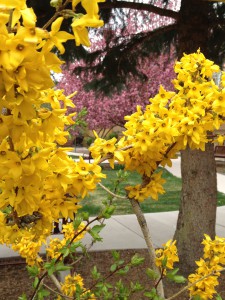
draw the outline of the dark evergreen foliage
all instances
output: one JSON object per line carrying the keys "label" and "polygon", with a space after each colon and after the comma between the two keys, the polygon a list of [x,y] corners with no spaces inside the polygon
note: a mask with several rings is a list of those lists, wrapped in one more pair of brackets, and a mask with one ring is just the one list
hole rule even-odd
{"label": "dark evergreen foliage", "polygon": [[[154,0],[150,1],[143,1],[135,0],[131,1],[108,0],[99,4],[101,17],[104,21],[105,25],[102,29],[98,29],[97,34],[104,36],[106,47],[92,52],[81,46],[75,47],[74,41],[68,41],[65,46],[67,50],[62,59],[66,61],[71,61],[84,59],[86,67],[78,67],[74,71],[77,75],[81,72],[91,72],[96,75],[93,81],[85,84],[85,89],[93,89],[98,92],[111,93],[116,90],[121,90],[126,83],[132,76],[138,78],[138,80],[146,80],[145,76],[138,70],[138,59],[148,57],[150,53],[159,53],[170,50],[171,45],[178,47],[177,40],[178,29],[180,16],[180,12],[171,11],[169,5],[172,0],[161,0],[162,8],[158,7],[159,1]],[[208,38],[208,50],[209,58],[213,59],[218,64],[222,65],[225,55],[225,3],[211,3],[211,7],[208,20],[208,24],[211,28]],[[140,32],[136,34],[131,34],[123,39],[114,34],[116,29],[121,28],[121,35],[126,30],[128,14],[131,10],[134,12],[143,11],[143,22],[152,22],[150,15],[151,12],[157,13],[161,16],[172,16],[174,23],[147,32]],[[28,0],[28,4],[33,7],[38,17],[38,26],[42,27],[53,14],[55,9],[50,6],[50,0],[40,1],[32,0]],[[66,19],[63,24],[62,29],[69,29],[69,23]],[[79,4],[77,8],[77,12],[82,12],[82,6]],[[191,15],[190,22],[193,21]],[[190,31],[190,39],[192,33]]]}

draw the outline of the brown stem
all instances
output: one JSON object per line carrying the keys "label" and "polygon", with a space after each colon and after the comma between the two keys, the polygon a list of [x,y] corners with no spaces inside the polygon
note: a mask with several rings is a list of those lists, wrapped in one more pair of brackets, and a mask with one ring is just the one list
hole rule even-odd
{"label": "brown stem", "polygon": [[67,5],[72,1],[70,0],[66,0],[62,6],[58,8],[58,9],[55,13],[47,22],[42,28],[45,29],[47,29],[58,16],[61,15],[63,9],[65,9]]}
{"label": "brown stem", "polygon": [[[133,213],[134,212],[136,216],[141,229],[146,243],[149,256],[150,260],[150,268],[154,270],[159,277],[160,279],[161,275],[160,271],[158,268],[155,263],[156,259],[155,250],[147,223],[144,215],[141,209],[138,201],[133,199],[129,199],[133,209]],[[158,295],[163,298],[164,297],[164,293],[163,284],[161,280],[158,284],[157,289]]]}
{"label": "brown stem", "polygon": [[41,28],[45,30],[46,29],[53,23],[60,14],[61,13],[57,12],[48,20],[48,22]]}
{"label": "brown stem", "polygon": [[13,10],[10,10],[9,17],[8,26],[7,27],[8,33],[11,33],[12,31],[12,27],[11,26],[12,24]]}
{"label": "brown stem", "polygon": [[155,285],[156,290],[159,284],[161,280],[162,282],[163,277],[164,279],[164,274],[163,274],[165,269],[163,267],[161,271],[160,277],[155,284]]}

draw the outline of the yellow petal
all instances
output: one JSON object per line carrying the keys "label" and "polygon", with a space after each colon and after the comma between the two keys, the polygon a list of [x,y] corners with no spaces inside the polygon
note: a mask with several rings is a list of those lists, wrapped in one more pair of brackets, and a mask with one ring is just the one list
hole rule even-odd
{"label": "yellow petal", "polygon": [[54,34],[59,31],[60,28],[63,20],[63,17],[60,17],[58,18],[52,23],[51,28],[53,34]]}
{"label": "yellow petal", "polygon": [[32,8],[27,8],[23,10],[21,10],[21,14],[23,18],[23,25],[26,27],[35,27],[36,21],[37,19],[35,14]]}

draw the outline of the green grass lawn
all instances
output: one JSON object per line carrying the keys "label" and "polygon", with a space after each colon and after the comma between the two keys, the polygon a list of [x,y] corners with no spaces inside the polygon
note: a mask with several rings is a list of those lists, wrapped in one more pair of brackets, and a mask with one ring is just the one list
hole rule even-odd
{"label": "green grass lawn", "polygon": [[[166,183],[164,184],[165,194],[159,196],[159,200],[155,201],[149,198],[144,201],[141,205],[142,210],[146,213],[155,212],[161,212],[177,210],[179,209],[179,205],[181,193],[181,179],[174,176],[166,170],[162,168],[163,172],[163,176],[162,177],[166,179]],[[106,200],[108,197],[108,193],[100,187],[98,186],[97,190],[84,199],[81,203],[83,207],[81,210],[84,211],[88,211],[90,215],[94,215],[98,214],[103,207],[102,201]],[[120,215],[127,214],[133,214],[132,209],[129,201],[116,198],[112,201],[116,208],[114,214]],[[135,173],[127,172],[128,174],[126,181],[120,184],[118,194],[125,195],[124,186],[129,185],[134,185],[142,182],[139,174]],[[117,181],[117,174],[118,170],[113,170],[105,169],[104,172],[107,176],[107,178],[102,180],[102,184],[113,192],[114,186],[113,182]],[[218,192],[217,199],[218,197],[218,206],[225,205],[225,194]]]}

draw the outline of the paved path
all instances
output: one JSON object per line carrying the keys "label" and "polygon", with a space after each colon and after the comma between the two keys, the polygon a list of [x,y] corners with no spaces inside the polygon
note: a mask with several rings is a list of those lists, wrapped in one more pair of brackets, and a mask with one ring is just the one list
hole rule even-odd
{"label": "paved path", "polygon": [[[142,236],[142,234],[135,215],[121,215],[119,216],[114,216],[110,219],[105,221],[106,227],[102,230],[101,234],[103,241],[95,244],[92,248],[93,251],[99,250],[126,249],[137,249],[146,248],[145,242]],[[145,215],[152,237],[155,247],[160,247],[163,243],[172,238],[175,231],[178,213],[176,210],[172,212],[154,213],[149,213]],[[216,233],[218,236],[225,237],[225,206],[217,207]],[[173,166],[167,169],[173,174],[178,177],[181,177],[180,164],[180,158],[173,160]],[[0,257],[5,257],[16,256],[17,254],[5,246],[0,246]],[[225,175],[217,174],[218,187],[218,191],[225,193]],[[84,242],[88,245],[91,240],[88,235],[84,238]]]}

